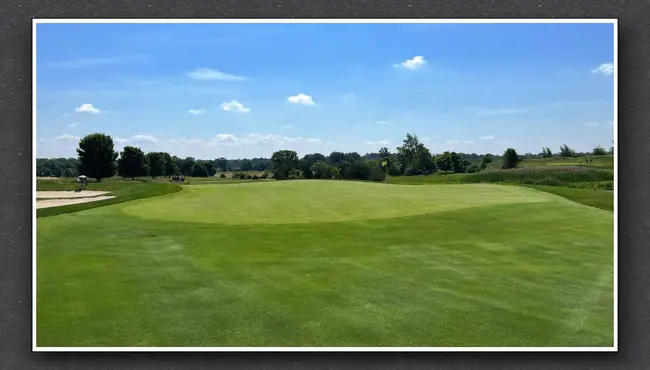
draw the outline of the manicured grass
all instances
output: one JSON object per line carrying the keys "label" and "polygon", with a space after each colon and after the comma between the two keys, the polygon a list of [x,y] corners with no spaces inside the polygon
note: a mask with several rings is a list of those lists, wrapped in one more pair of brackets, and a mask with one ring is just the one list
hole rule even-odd
{"label": "manicured grass", "polygon": [[612,171],[599,169],[553,168],[523,168],[505,171],[489,171],[472,174],[436,174],[424,176],[402,176],[389,178],[389,183],[403,185],[448,184],[497,183],[516,185],[522,185],[565,197],[576,202],[606,210],[613,210],[614,198],[613,188],[614,184]]}
{"label": "manicured grass", "polygon": [[187,186],[179,193],[39,219],[37,227],[37,346],[613,346],[613,214],[528,188],[496,185],[410,186],[334,181],[287,181],[262,183]]}
{"label": "manicured grass", "polygon": [[584,189],[549,186],[528,186],[543,191],[561,196],[567,199],[583,204],[605,210],[612,211],[614,210],[614,192],[609,190],[593,189]]}
{"label": "manicured grass", "polygon": [[[109,191],[115,198],[92,202],[47,208],[37,209],[37,218],[73,212],[120,203],[137,199],[150,197],[177,192],[182,189],[178,184],[167,182],[155,182],[107,179],[100,183],[96,183],[92,182],[88,184],[88,190],[103,191]],[[78,185],[72,180],[37,180],[37,191],[69,191],[78,189]]]}

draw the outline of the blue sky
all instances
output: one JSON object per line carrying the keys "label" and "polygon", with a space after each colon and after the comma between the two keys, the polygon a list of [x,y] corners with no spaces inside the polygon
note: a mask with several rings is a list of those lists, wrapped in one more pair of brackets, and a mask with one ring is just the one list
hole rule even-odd
{"label": "blue sky", "polygon": [[93,132],[106,132],[114,137],[118,151],[125,145],[136,145],[147,151],[166,151],[175,155],[201,158],[270,156],[275,149],[295,149],[301,156],[307,153],[341,151],[373,152],[386,145],[393,151],[408,132],[416,133],[435,154],[447,150],[481,153],[498,153],[512,146],[520,152],[539,152],[544,145],[556,151],[565,143],[578,150],[590,150],[594,145],[612,146],[614,112],[614,26],[610,24],[38,24],[37,29],[37,157],[74,156],[78,138]]}

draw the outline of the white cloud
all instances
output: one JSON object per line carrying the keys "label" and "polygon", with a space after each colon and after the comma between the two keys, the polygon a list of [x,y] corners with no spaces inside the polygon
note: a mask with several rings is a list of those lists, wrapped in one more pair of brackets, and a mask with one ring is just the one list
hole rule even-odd
{"label": "white cloud", "polygon": [[592,70],[591,72],[595,74],[612,75],[614,72],[614,64],[612,63],[603,63],[598,67]]}
{"label": "white cloud", "polygon": [[489,109],[483,110],[478,112],[477,115],[481,116],[496,115],[505,115],[518,114],[525,113],[528,111],[524,109],[508,108],[503,108],[501,109]]}
{"label": "white cloud", "polygon": [[423,56],[416,56],[411,59],[408,59],[399,64],[395,64],[394,67],[403,68],[405,68],[411,70],[416,70],[422,68],[427,62],[424,58]]}
{"label": "white cloud", "polygon": [[299,94],[294,96],[290,96],[287,100],[291,103],[296,104],[311,105],[315,105],[315,102],[314,102],[312,97],[308,95],[301,93]]}
{"label": "white cloud", "polygon": [[599,126],[599,122],[591,121],[592,122],[588,122],[583,125],[586,127],[595,127]]}
{"label": "white cloud", "polygon": [[273,134],[250,133],[241,137],[231,134],[218,134],[213,139],[208,142],[208,145],[213,146],[227,146],[250,145],[259,145],[282,146],[289,144],[318,144],[324,142],[320,139],[314,138],[290,137]]}
{"label": "white cloud", "polygon": [[281,127],[288,129],[291,128],[295,127],[294,126],[293,124],[288,124],[290,125],[285,125]]}
{"label": "white cloud", "polygon": [[222,103],[221,106],[224,111],[230,111],[234,112],[247,113],[251,111],[251,109],[250,108],[246,108],[243,104],[235,100],[230,101]]}
{"label": "white cloud", "polygon": [[46,68],[67,69],[72,69],[103,66],[106,65],[122,65],[136,63],[141,63],[149,61],[150,59],[148,55],[131,55],[129,56],[103,57],[95,58],[83,58],[65,61],[56,61],[43,63],[42,66]]}
{"label": "white cloud", "polygon": [[170,139],[169,142],[171,144],[183,144],[192,145],[203,144],[204,142],[203,140],[199,139],[187,139],[183,137],[184,138],[178,139]]}
{"label": "white cloud", "polygon": [[381,146],[391,145],[391,140],[382,140],[378,141],[367,141],[363,144],[370,145],[383,145]]}
{"label": "white cloud", "polygon": [[197,80],[208,81],[213,80],[226,81],[241,81],[246,80],[246,77],[234,75],[227,74],[214,69],[206,68],[198,68],[193,71],[188,73],[188,76],[192,79]]}
{"label": "white cloud", "polygon": [[68,127],[73,128],[78,126],[79,124],[75,122],[71,123],[68,125]]}
{"label": "white cloud", "polygon": [[132,136],[132,140],[138,142],[146,142],[157,143],[158,141],[159,140],[155,137],[151,135],[141,134],[137,134],[139,135],[134,135]]}
{"label": "white cloud", "polygon": [[39,140],[44,142],[47,141],[79,141],[80,137],[75,135],[67,134],[63,134],[53,138],[42,138]]}
{"label": "white cloud", "polygon": [[102,112],[97,108],[95,108],[92,104],[88,103],[84,104],[83,104],[75,109],[75,112],[82,113],[88,113],[97,114]]}
{"label": "white cloud", "polygon": [[480,136],[480,140],[494,140],[495,138],[495,136],[493,135],[486,135],[481,137]]}
{"label": "white cloud", "polygon": [[390,121],[385,120],[382,120],[375,122],[380,125],[385,125],[390,123]]}
{"label": "white cloud", "polygon": [[116,137],[115,136],[114,141],[119,144],[124,144],[128,142],[130,140],[127,138]]}
{"label": "white cloud", "polygon": [[206,112],[206,110],[204,109],[190,109],[188,112],[189,114],[196,115],[202,114]]}
{"label": "white cloud", "polygon": [[465,144],[473,144],[476,142],[473,140],[466,140],[462,142]]}
{"label": "white cloud", "polygon": [[446,144],[457,144],[460,142],[457,140],[449,140],[444,143]]}
{"label": "white cloud", "polygon": [[114,141],[119,144],[136,143],[150,143],[155,144],[159,142],[159,139],[151,135],[145,134],[136,134],[138,135],[133,135],[127,138],[121,137],[116,137],[115,136]]}

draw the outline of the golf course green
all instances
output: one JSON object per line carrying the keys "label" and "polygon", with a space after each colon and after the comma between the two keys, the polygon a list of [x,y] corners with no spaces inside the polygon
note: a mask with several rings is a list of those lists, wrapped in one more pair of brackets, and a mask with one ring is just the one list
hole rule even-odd
{"label": "golf course green", "polygon": [[613,275],[614,232],[613,212],[579,204],[559,196],[527,187],[489,184],[409,185],[345,181],[302,180],[231,184],[187,185],[179,192],[42,218],[37,220],[37,282],[36,343],[38,347],[127,346],[221,347],[406,346],[516,347],[614,346]]}

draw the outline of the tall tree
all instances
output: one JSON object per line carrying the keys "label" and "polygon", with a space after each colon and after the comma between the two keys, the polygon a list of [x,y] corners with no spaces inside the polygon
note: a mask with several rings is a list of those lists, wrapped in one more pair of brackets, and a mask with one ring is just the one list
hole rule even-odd
{"label": "tall tree", "polygon": [[219,170],[225,172],[229,171],[228,160],[225,158],[221,157],[215,160],[216,168],[217,166]]}
{"label": "tall tree", "polygon": [[275,179],[278,180],[283,180],[288,178],[291,172],[297,170],[298,160],[298,156],[296,152],[291,150],[281,150],[273,153],[271,158],[271,162]]}
{"label": "tall tree", "polygon": [[118,172],[120,176],[135,179],[135,177],[146,176],[148,173],[148,167],[147,158],[144,153],[140,148],[131,146],[126,146],[120,154],[120,157],[118,161]]}
{"label": "tall tree", "polygon": [[118,154],[114,149],[114,143],[111,136],[101,133],[94,133],[86,136],[80,140],[78,148],[76,150],[78,155],[79,167],[79,172],[82,174],[100,181],[105,178],[114,176],[116,171],[115,164]]}
{"label": "tall tree", "polygon": [[607,150],[601,145],[599,145],[593,148],[592,154],[595,156],[600,156],[605,155],[607,154]]}
{"label": "tall tree", "polygon": [[482,169],[486,169],[490,163],[491,164],[493,162],[493,158],[491,154],[485,154],[487,155],[483,156],[480,168]]}
{"label": "tall tree", "polygon": [[205,165],[206,164],[198,160],[193,166],[191,170],[191,176],[196,177],[208,177],[209,175],[208,171]]}
{"label": "tall tree", "polygon": [[576,155],[576,151],[570,148],[565,144],[561,146],[559,154],[562,157],[575,157]]}
{"label": "tall tree", "polygon": [[187,158],[183,159],[179,165],[180,171],[182,175],[187,176],[191,176],[192,170],[193,167],[196,162],[195,158],[191,157],[185,157]]}
{"label": "tall tree", "polygon": [[146,154],[146,158],[148,163],[149,169],[149,175],[153,178],[159,177],[165,175],[165,164],[166,166],[165,155],[168,153],[154,152],[150,152]]}
{"label": "tall tree", "polygon": [[511,148],[509,148],[504,152],[503,165],[502,167],[505,169],[511,169],[516,167],[520,161],[520,159],[515,149]]}
{"label": "tall tree", "polygon": [[164,174],[167,178],[168,177],[179,174],[180,170],[176,162],[177,157],[173,157],[168,153],[162,153],[164,161],[164,169],[165,167]]}

